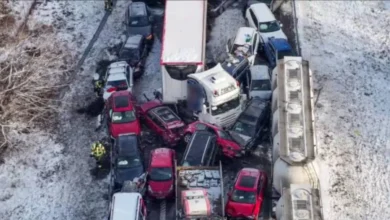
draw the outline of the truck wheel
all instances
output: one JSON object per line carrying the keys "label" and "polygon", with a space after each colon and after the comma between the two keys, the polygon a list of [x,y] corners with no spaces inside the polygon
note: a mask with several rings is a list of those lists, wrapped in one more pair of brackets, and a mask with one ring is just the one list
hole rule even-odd
{"label": "truck wheel", "polygon": [[183,140],[186,144],[190,142],[191,138],[192,135],[190,133],[186,133],[184,136]]}

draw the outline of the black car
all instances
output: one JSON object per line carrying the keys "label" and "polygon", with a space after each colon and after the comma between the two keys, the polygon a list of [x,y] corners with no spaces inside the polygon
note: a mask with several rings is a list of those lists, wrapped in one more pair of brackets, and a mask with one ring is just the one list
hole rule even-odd
{"label": "black car", "polygon": [[114,192],[120,191],[125,181],[133,181],[135,177],[140,177],[145,171],[143,158],[139,146],[139,140],[137,135],[133,134],[123,134],[118,136],[118,137],[115,141],[111,156],[112,171],[111,182],[111,186]]}
{"label": "black car", "polygon": [[252,149],[255,145],[256,141],[261,137],[263,129],[267,126],[269,122],[270,112],[270,105],[269,101],[261,100],[263,99],[253,98],[248,104],[246,108],[240,115],[232,127],[227,130],[232,137],[244,150],[248,151]]}
{"label": "black car", "polygon": [[220,149],[217,144],[217,136],[212,133],[208,131],[204,130],[199,130],[192,135],[191,139],[188,143],[182,159],[181,166],[211,166],[215,164],[216,158],[219,153]]}
{"label": "black car", "polygon": [[145,38],[141,35],[132,35],[127,38],[127,39],[120,50],[118,55],[119,61],[126,61],[133,69],[133,77],[135,78],[139,78],[143,73],[148,53],[147,44],[146,46]]}
{"label": "black car", "polygon": [[133,2],[131,3],[130,3],[126,11],[125,19],[126,19],[124,22],[126,26],[128,36],[129,35],[140,35],[144,36],[149,46],[153,45],[153,17],[148,9],[147,5],[143,2]]}

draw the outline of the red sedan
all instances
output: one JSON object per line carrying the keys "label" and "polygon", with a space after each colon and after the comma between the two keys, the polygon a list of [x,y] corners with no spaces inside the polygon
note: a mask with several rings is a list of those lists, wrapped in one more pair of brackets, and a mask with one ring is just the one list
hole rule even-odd
{"label": "red sedan", "polygon": [[226,206],[226,215],[230,218],[244,218],[253,219],[257,220],[261,211],[262,204],[264,199],[265,192],[267,185],[267,177],[266,173],[257,169],[251,168],[242,168],[237,175],[232,191],[228,193],[228,198]]}
{"label": "red sedan", "polygon": [[141,117],[144,121],[146,125],[162,138],[163,142],[169,146],[173,146],[177,145],[181,138],[183,134],[183,129],[185,126],[184,122],[167,106],[163,105],[160,100],[154,100],[147,102],[140,106],[139,113]]}
{"label": "red sedan", "polygon": [[239,157],[243,156],[245,152],[243,152],[241,148],[232,138],[228,133],[217,127],[213,125],[197,121],[188,125],[184,131],[185,135],[184,136],[184,140],[187,144],[190,139],[191,139],[191,135],[196,131],[201,130],[206,130],[216,135],[217,137],[217,142],[218,146],[222,149],[224,156],[231,158]]}
{"label": "red sedan", "polygon": [[140,124],[136,116],[135,105],[135,99],[129,91],[117,91],[112,94],[109,98],[107,102],[107,121],[110,134],[112,138],[117,138],[121,134],[130,133],[134,133],[139,136],[141,129]]}
{"label": "red sedan", "polygon": [[174,168],[175,151],[171,149],[165,148],[159,148],[151,151],[151,155],[150,162],[148,170],[148,195],[154,198],[159,199],[164,199],[168,197],[172,197],[174,194],[175,166]]}

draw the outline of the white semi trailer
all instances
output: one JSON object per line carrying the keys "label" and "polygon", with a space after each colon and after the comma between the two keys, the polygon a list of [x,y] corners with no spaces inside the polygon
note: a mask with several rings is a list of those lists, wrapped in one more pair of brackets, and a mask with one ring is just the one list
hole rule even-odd
{"label": "white semi trailer", "polygon": [[241,111],[241,98],[239,85],[235,79],[219,65],[206,71],[205,65],[207,12],[207,0],[189,1],[167,0],[165,7],[164,30],[163,34],[161,60],[160,64],[162,73],[162,101],[167,104],[171,104],[177,107],[178,114],[185,119],[188,118],[195,119],[222,127],[228,127],[236,120]]}
{"label": "white semi trailer", "polygon": [[313,108],[312,75],[309,66],[309,62],[304,60],[300,57],[285,57],[279,61],[272,73],[272,87],[273,91],[272,106],[272,128],[271,130],[273,143],[273,188],[281,195],[276,210],[277,220],[322,220],[320,189],[319,181],[316,172],[318,170],[315,158],[316,154],[316,141]]}

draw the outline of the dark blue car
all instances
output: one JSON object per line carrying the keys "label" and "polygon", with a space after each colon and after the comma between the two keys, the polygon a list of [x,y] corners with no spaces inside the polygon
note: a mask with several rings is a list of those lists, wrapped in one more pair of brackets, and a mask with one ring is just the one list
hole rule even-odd
{"label": "dark blue car", "polygon": [[263,48],[266,59],[268,60],[270,69],[273,69],[276,65],[276,61],[282,59],[286,56],[296,56],[296,55],[292,48],[286,39],[270,38],[269,37],[269,41],[267,43],[263,44]]}
{"label": "dark blue car", "polygon": [[135,134],[123,134],[118,136],[118,137],[115,141],[111,156],[112,168],[111,184],[114,192],[120,191],[123,185],[124,181],[131,181],[135,179],[133,178],[140,177],[145,171],[143,157],[139,147],[139,137]]}

